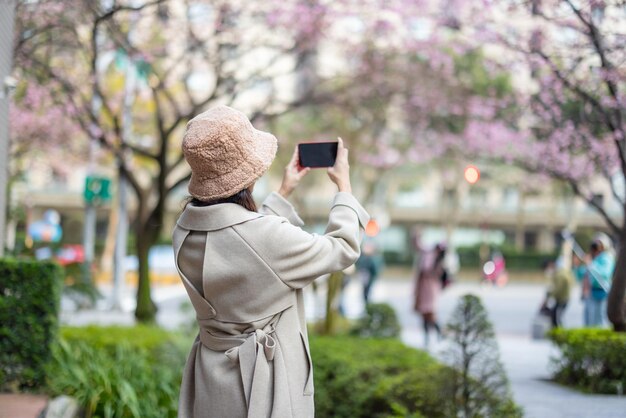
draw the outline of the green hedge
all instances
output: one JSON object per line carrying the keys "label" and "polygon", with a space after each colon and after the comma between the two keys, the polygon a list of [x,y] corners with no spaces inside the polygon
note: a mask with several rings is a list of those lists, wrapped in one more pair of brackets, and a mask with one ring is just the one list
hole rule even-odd
{"label": "green hedge", "polygon": [[365,308],[365,313],[356,323],[350,331],[351,335],[367,338],[399,338],[401,331],[401,327],[394,309],[391,305],[384,303],[368,303]]}
{"label": "green hedge", "polygon": [[440,397],[446,368],[437,362],[425,352],[409,348],[397,340],[383,339],[367,339],[344,337],[318,337],[311,337],[311,351],[314,367],[316,417],[353,418],[366,417],[370,418],[395,416],[394,411],[398,412],[403,411],[407,416],[446,417],[446,404]]}
{"label": "green hedge", "polygon": [[587,328],[583,329],[561,329],[557,328],[549,332],[549,338],[557,345],[561,352],[561,357],[552,359],[552,363],[556,370],[555,380],[564,384],[576,387],[587,392],[611,394],[618,394],[620,385],[622,391],[626,390],[626,334],[604,329]]}
{"label": "green hedge", "polygon": [[91,326],[82,328],[62,328],[60,341],[53,347],[53,359],[47,368],[48,376],[47,383],[49,394],[56,396],[64,394],[75,397],[83,407],[87,417],[146,418],[176,417],[179,391],[185,360],[192,342],[190,337],[165,331],[159,328],[147,326],[123,327],[116,326],[106,327]]}
{"label": "green hedge", "polygon": [[[557,253],[547,253],[532,251],[518,251],[510,247],[495,248],[502,253],[505,259],[507,270],[541,270],[543,262],[547,259],[552,258],[556,258]],[[462,268],[480,268],[480,245],[468,247],[461,247],[457,248],[460,264]]]}
{"label": "green hedge", "polygon": [[[147,418],[175,417],[183,368],[193,337],[146,326],[127,327],[91,327],[83,328],[63,328],[58,342],[54,345],[53,360],[48,367],[48,390],[51,395],[67,394],[76,397],[84,408],[88,417],[143,417]],[[311,346],[314,368],[316,417],[353,418],[430,417],[434,418],[456,416],[459,409],[455,401],[450,383],[453,371],[435,360],[425,352],[407,347],[396,339],[367,339],[351,337],[331,337],[311,336]],[[512,401],[503,399],[503,405]]]}
{"label": "green hedge", "polygon": [[45,374],[44,367],[50,356],[50,346],[57,333],[58,316],[63,279],[63,269],[55,263],[29,260],[1,259],[0,267],[0,390],[13,390],[39,386],[44,382]]}

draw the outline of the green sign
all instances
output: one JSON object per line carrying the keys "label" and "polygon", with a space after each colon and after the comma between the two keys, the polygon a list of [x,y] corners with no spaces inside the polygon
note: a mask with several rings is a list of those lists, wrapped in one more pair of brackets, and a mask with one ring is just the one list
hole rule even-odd
{"label": "green sign", "polygon": [[85,184],[84,195],[85,202],[89,204],[98,204],[105,203],[111,200],[111,181],[109,178],[98,176],[87,176]]}

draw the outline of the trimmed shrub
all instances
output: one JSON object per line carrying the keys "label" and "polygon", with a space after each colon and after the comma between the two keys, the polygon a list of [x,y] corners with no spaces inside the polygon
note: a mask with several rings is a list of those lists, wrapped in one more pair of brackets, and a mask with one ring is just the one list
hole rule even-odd
{"label": "trimmed shrub", "polygon": [[29,260],[1,259],[0,264],[0,390],[13,390],[36,387],[44,383],[45,373],[44,367],[50,356],[50,347],[57,333],[60,296],[63,283],[63,269],[55,263]]}
{"label": "trimmed shrub", "polygon": [[190,338],[154,327],[145,326],[125,327],[103,327],[91,326],[83,328],[63,328],[58,343],[53,346],[53,358],[48,367],[48,391],[53,395],[65,394],[75,397],[82,406],[87,417],[151,418],[175,417],[177,412],[179,389],[186,357],[191,343]]}
{"label": "trimmed shrub", "polygon": [[548,333],[548,337],[557,345],[561,352],[560,358],[552,358],[552,365],[555,369],[555,380],[566,385],[572,386],[585,391],[594,393],[615,394],[626,389],[626,333],[617,333],[608,329],[596,329],[592,328],[576,329],[565,329],[555,328]]}
{"label": "trimmed shrub", "polygon": [[382,340],[345,337],[328,337],[314,336],[310,340],[314,369],[316,417],[353,418],[403,416],[412,416],[444,417],[444,404],[437,394],[441,393],[441,388],[434,377],[438,377],[445,368],[424,352],[407,347],[397,340],[389,339]]}
{"label": "trimmed shrub", "polygon": [[375,304],[371,303],[366,305],[366,311],[364,316],[359,319],[357,323],[351,331],[351,334],[362,337],[383,338],[396,338],[400,336],[401,328],[394,309],[389,304],[383,303]]}
{"label": "trimmed shrub", "polygon": [[[65,394],[76,397],[82,403],[86,417],[175,417],[183,368],[192,338],[147,326],[127,327],[114,327],[63,328],[58,343],[53,346],[53,360],[48,367],[48,390],[52,395]],[[398,417],[411,418],[439,418],[457,416],[460,410],[455,401],[450,383],[454,370],[437,362],[425,352],[407,347],[395,339],[311,336],[311,347],[314,367],[316,417],[385,418]]]}
{"label": "trimmed shrub", "polygon": [[[417,417],[444,418],[463,415],[464,407],[455,396],[454,382],[459,374],[455,370],[436,361],[425,352],[408,347],[394,339],[368,339],[345,337],[311,337],[311,349],[314,367],[316,418],[364,418]],[[473,416],[496,417],[520,417],[519,410],[510,397],[498,398],[495,392],[489,400],[491,407],[482,414]],[[482,390],[481,382],[473,381],[473,390]]]}
{"label": "trimmed shrub", "polygon": [[[524,251],[520,252],[513,248],[509,247],[494,248],[501,252],[505,259],[507,270],[519,271],[528,270],[541,270],[543,262],[547,259],[557,258],[558,254],[554,253],[546,253],[534,251]],[[460,247],[456,249],[459,256],[460,265],[464,268],[483,268],[480,265],[480,245],[468,247]]]}
{"label": "trimmed shrub", "polygon": [[450,343],[445,353],[446,363],[451,365],[456,372],[450,375],[449,383],[451,387],[451,395],[461,412],[462,417],[505,417],[510,418],[522,416],[521,410],[513,401],[507,376],[500,360],[499,350],[493,327],[488,317],[487,312],[480,299],[476,295],[467,294],[460,299],[447,326]]}

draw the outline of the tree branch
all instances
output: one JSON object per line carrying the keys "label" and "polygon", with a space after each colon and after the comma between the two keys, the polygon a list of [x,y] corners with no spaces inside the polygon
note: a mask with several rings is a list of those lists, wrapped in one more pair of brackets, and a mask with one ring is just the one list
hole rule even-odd
{"label": "tree branch", "polygon": [[143,4],[138,6],[131,6],[119,5],[113,7],[103,14],[98,16],[97,17],[95,22],[96,26],[100,23],[108,20],[113,18],[117,13],[122,12],[135,12],[140,11],[148,7],[154,6],[163,3],[168,0],[155,0]]}
{"label": "tree branch", "polygon": [[184,184],[189,181],[191,177],[191,173],[190,173],[185,176],[178,179],[179,180],[174,181],[174,183],[167,187],[167,192],[168,194],[183,184]]}

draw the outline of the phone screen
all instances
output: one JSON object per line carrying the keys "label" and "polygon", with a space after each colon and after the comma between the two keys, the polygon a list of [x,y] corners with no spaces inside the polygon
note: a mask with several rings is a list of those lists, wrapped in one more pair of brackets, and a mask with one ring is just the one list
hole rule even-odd
{"label": "phone screen", "polygon": [[299,156],[299,163],[301,167],[330,167],[334,165],[336,159],[338,144],[337,142],[317,142],[315,143],[302,143],[298,144]]}

